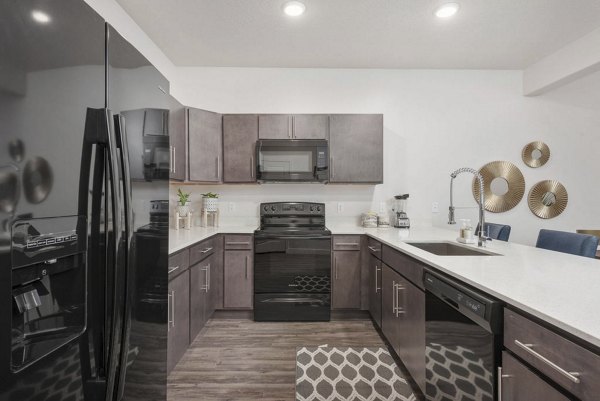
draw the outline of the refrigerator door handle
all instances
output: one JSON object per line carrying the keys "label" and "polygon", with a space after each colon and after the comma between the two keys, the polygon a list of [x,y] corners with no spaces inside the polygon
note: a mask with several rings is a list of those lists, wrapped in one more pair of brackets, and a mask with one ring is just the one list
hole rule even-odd
{"label": "refrigerator door handle", "polygon": [[120,170],[123,194],[124,232],[124,243],[125,261],[124,284],[125,292],[124,297],[123,314],[122,341],[123,346],[121,350],[117,388],[118,399],[121,399],[124,389],[126,369],[128,365],[127,357],[129,356],[128,348],[130,333],[130,321],[132,313],[133,297],[135,290],[133,286],[134,280],[132,276],[133,269],[130,267],[134,260],[132,242],[133,244],[133,218],[131,178],[127,139],[125,117],[121,115],[114,115],[114,122],[117,150],[120,161],[121,170]]}
{"label": "refrigerator door handle", "polygon": [[123,243],[121,224],[122,209],[121,193],[119,186],[120,172],[118,158],[118,148],[113,117],[110,109],[104,109],[105,113],[107,131],[106,152],[108,159],[108,185],[110,186],[112,205],[111,204],[112,214],[113,238],[112,244],[114,253],[113,258],[114,263],[112,267],[114,280],[112,287],[112,307],[110,320],[112,324],[109,335],[107,382],[106,401],[114,400],[115,389],[118,383],[118,371],[124,350],[126,346],[123,330],[125,329],[124,318],[124,307],[122,303],[126,301],[126,283],[119,282],[122,253],[121,247]]}

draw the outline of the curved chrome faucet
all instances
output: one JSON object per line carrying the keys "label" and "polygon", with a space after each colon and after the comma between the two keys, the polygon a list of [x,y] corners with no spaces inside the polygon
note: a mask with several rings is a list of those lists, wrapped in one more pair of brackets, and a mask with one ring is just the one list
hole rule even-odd
{"label": "curved chrome faucet", "polygon": [[478,238],[478,246],[480,247],[485,246],[487,238],[483,233],[485,232],[484,228],[485,222],[484,192],[483,177],[477,170],[466,167],[457,169],[452,174],[451,172],[450,193],[449,219],[448,224],[456,224],[454,215],[455,213],[455,208],[453,205],[453,182],[456,176],[464,172],[472,173],[479,180],[479,226],[480,228]]}

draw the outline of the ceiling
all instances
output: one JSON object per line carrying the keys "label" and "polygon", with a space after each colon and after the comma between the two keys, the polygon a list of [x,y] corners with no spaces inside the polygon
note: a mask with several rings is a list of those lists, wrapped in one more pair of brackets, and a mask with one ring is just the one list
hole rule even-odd
{"label": "ceiling", "polygon": [[294,19],[282,13],[283,0],[116,0],[177,66],[287,67],[455,69],[521,69],[600,26],[600,0],[456,0],[461,6],[459,13],[451,19],[441,21],[432,14],[442,0],[305,0],[306,14]]}

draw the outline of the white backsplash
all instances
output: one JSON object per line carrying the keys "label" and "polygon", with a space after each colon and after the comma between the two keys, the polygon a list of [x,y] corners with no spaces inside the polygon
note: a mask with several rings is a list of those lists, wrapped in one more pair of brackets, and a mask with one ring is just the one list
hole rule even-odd
{"label": "white backsplash", "polygon": [[[361,214],[371,210],[379,213],[381,207],[380,202],[373,201],[374,185],[344,185],[300,184],[223,185],[179,185],[173,182],[170,187],[170,198],[172,206],[177,204],[177,189],[181,188],[185,192],[190,192],[192,206],[195,212],[194,225],[201,225],[200,213],[202,193],[210,192],[219,193],[220,226],[245,225],[258,226],[259,220],[259,203],[289,201],[319,202],[325,204],[327,222],[338,224],[359,224]],[[384,205],[387,212],[391,211],[391,200]]]}

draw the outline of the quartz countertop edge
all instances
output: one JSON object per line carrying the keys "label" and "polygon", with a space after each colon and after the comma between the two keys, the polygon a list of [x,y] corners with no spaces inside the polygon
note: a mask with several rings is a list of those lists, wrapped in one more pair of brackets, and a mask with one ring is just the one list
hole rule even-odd
{"label": "quartz countertop edge", "polygon": [[[380,228],[367,228],[351,225],[327,224],[328,228],[335,234],[360,235],[365,234],[432,267],[437,270],[555,326],[600,349],[600,316],[597,312],[597,307],[600,303],[600,292],[597,287],[600,282],[600,260],[555,252],[509,242],[493,241],[488,243],[486,250],[498,254],[498,256],[439,256],[411,246],[409,242],[424,242],[447,241],[456,243],[457,231],[434,227],[414,227],[410,229]],[[195,227],[190,230],[169,230],[169,253],[174,253],[216,234],[227,233],[252,234],[256,228],[251,226],[204,228]],[[477,248],[477,245],[461,245]]]}

